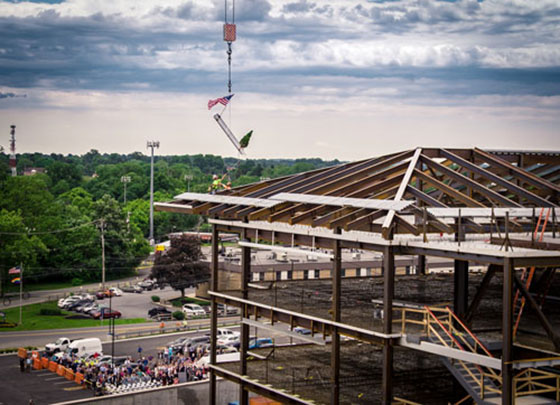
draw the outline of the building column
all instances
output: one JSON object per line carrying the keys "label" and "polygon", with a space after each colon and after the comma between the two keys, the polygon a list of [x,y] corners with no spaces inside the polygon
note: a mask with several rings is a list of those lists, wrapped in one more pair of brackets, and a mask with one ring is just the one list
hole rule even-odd
{"label": "building column", "polygon": [[[243,246],[241,249],[241,294],[244,300],[248,300],[248,286],[250,279],[251,253],[251,248]],[[241,324],[240,345],[240,375],[247,375],[247,355],[249,343],[249,325],[243,323]],[[249,396],[248,395],[248,391],[240,384],[239,399],[239,405],[248,405]],[[242,310],[242,317],[247,318],[249,317],[247,305],[243,305]],[[247,231],[244,229],[241,235],[241,239],[245,241],[250,241],[246,234]]]}
{"label": "building column", "polygon": [[[216,224],[212,224],[212,231],[211,273],[210,290],[212,292],[217,292],[219,283],[219,264],[218,260],[219,254],[219,235]],[[214,296],[211,296],[211,303],[210,348],[210,364],[215,365],[216,363],[216,355],[217,339],[216,335],[217,331],[218,311],[216,299]],[[217,405],[217,393],[216,376],[214,372],[210,369],[210,376],[209,387],[210,391],[209,396],[209,405]]]}
{"label": "building column", "polygon": [[513,371],[511,363],[513,359],[513,278],[514,274],[513,259],[504,258],[503,275],[503,299],[502,340],[502,405],[509,405],[513,404],[514,397],[513,386]]}
{"label": "building column", "polygon": [[[383,307],[383,332],[390,335],[392,332],[394,286],[395,272],[394,250],[392,246],[389,246],[384,249],[383,256],[383,270],[384,284]],[[382,403],[385,405],[391,405],[393,396],[393,347],[391,339],[386,339],[383,348],[382,394]]]}
{"label": "building column", "polygon": [[468,275],[469,265],[468,261],[456,260],[454,262],[454,312],[463,320],[468,310]]}
{"label": "building column", "polygon": [[[333,248],[334,258],[333,257],[332,280],[332,320],[335,322],[340,322],[341,318],[341,248],[339,240],[335,240]],[[339,405],[340,389],[340,336],[338,333],[338,328],[334,327],[332,331],[331,350],[331,405]],[[335,233],[340,233],[340,230],[335,230]]]}
{"label": "building column", "polygon": [[417,275],[425,275],[426,273],[426,256],[424,255],[418,255],[417,259],[416,274]]}

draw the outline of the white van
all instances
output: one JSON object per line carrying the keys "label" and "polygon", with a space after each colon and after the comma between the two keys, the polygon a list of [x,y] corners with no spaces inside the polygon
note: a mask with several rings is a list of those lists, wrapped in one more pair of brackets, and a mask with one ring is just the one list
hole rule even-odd
{"label": "white van", "polygon": [[83,339],[76,340],[70,343],[67,348],[65,352],[60,352],[55,355],[57,358],[61,358],[63,356],[71,357],[73,355],[79,357],[91,355],[97,353],[102,354],[102,347],[101,342],[99,338],[89,338]]}

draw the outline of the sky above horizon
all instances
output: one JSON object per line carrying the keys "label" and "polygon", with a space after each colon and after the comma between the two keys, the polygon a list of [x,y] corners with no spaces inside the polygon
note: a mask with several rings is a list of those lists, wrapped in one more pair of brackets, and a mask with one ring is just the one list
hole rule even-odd
{"label": "sky above horizon", "polygon": [[[246,155],[250,158],[280,158],[315,157],[354,160],[416,147],[477,147],[492,149],[560,150],[560,0],[375,0],[236,0],[237,41],[233,43],[232,81],[234,97],[223,117],[239,138],[251,128],[255,131]],[[110,153],[147,152],[146,140],[160,140],[159,154],[215,154],[237,157],[237,153],[211,116],[222,109],[207,110],[207,101],[227,94],[226,45],[223,41],[224,0],[120,0],[104,1],[84,0],[0,1],[0,146],[8,147],[10,125],[16,125],[17,152],[83,154],[92,149]]]}

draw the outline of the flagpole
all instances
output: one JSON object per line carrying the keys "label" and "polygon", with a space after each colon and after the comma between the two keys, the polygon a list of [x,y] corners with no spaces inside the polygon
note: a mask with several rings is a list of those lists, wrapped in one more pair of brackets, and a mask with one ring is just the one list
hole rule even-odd
{"label": "flagpole", "polygon": [[21,270],[20,275],[20,301],[19,320],[19,324],[22,325],[22,296],[23,278],[23,266],[21,263],[20,266]]}

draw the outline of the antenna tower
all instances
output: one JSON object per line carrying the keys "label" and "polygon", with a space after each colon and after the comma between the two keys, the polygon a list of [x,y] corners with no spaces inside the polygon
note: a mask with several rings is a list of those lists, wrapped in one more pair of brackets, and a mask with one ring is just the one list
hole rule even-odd
{"label": "antenna tower", "polygon": [[11,169],[11,172],[13,177],[17,176],[16,159],[16,153],[15,130],[16,126],[15,125],[11,125],[11,130],[10,135],[11,133],[10,146],[10,152],[9,165]]}

